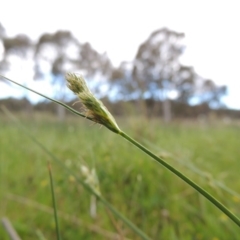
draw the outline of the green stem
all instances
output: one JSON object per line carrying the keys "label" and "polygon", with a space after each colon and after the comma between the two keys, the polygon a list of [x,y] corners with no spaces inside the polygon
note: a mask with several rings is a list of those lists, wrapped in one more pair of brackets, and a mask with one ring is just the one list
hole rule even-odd
{"label": "green stem", "polygon": [[240,227],[240,219],[235,215],[226,207],[221,203],[205,190],[198,185],[183,174],[166,162],[165,161],[154,154],[149,150],[132,138],[125,133],[123,132],[121,132],[117,133],[127,140],[140,149],[159,163],[176,175],[184,181],[191,186],[206,198],[213,204],[218,208],[224,213],[234,222]]}
{"label": "green stem", "polygon": [[44,98],[45,98],[62,106],[72,112],[75,113],[75,114],[88,119],[92,121],[93,121],[92,119],[84,115],[72,108],[65,104],[60,101],[56,100],[45,95],[34,90],[22,85],[23,84],[20,84],[4,76],[0,75],[0,77],[1,77],[15,84],[32,92],[43,97]]}
{"label": "green stem", "polygon": [[52,197],[52,201],[54,212],[55,225],[56,227],[57,240],[61,240],[60,232],[59,227],[57,212],[57,208],[56,203],[54,191],[53,179],[52,174],[51,167],[50,163],[48,163],[48,167],[50,180],[51,192]]}

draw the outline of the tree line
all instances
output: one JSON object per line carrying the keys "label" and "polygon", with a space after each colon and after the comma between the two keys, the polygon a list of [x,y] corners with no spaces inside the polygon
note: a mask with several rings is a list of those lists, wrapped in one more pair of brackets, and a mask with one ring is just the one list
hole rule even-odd
{"label": "tree line", "polygon": [[[43,33],[34,43],[26,34],[19,34],[13,37],[8,37],[4,28],[0,23],[0,45],[2,45],[3,51],[2,57],[0,63],[0,70],[1,74],[5,74],[10,71],[14,71],[14,62],[16,65],[16,59],[22,62],[26,61],[26,67],[30,68],[34,73],[34,80],[48,80],[52,81],[53,86],[58,87],[58,92],[55,97],[63,101],[68,100],[64,90],[65,83],[64,76],[67,71],[79,72],[87,78],[91,87],[98,96],[107,98],[110,103],[125,102],[133,102],[142,113],[148,116],[153,115],[159,115],[159,110],[166,121],[170,121],[173,114],[178,111],[182,111],[194,102],[200,105],[205,105],[210,108],[220,108],[224,107],[221,101],[222,97],[227,93],[227,86],[219,86],[209,79],[205,79],[196,73],[193,66],[186,66],[180,63],[180,58],[184,53],[185,47],[182,42],[184,38],[184,33],[180,33],[166,28],[159,29],[150,34],[148,38],[140,44],[133,60],[130,62],[123,61],[119,66],[113,66],[111,60],[106,53],[100,53],[93,48],[90,43],[82,43],[69,31],[60,30],[54,33]],[[59,114],[62,114],[62,108],[59,108]]]}

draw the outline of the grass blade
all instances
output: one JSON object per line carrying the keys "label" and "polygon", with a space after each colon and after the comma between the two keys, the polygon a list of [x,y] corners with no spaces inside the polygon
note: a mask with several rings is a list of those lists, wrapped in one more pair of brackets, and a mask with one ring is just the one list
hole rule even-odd
{"label": "grass blade", "polygon": [[138,148],[144,152],[160,164],[176,175],[189,185],[199,192],[202,195],[206,198],[214,205],[224,213],[234,222],[240,227],[240,219],[235,215],[225,206],[221,203],[205,190],[198,185],[197,184],[182,173],[169,164],[146,148],[135,140],[122,131],[118,134],[120,135]]}
{"label": "grass blade", "polygon": [[32,92],[43,97],[44,98],[45,98],[62,106],[72,112],[82,117],[87,118],[87,119],[92,121],[92,119],[82,114],[74,109],[63,103],[59,101],[49,97],[32,89],[29,88],[10,79],[4,76],[0,75],[1,78],[5,78],[4,79],[9,81],[15,84]]}
{"label": "grass blade", "polygon": [[52,173],[51,166],[49,162],[48,164],[48,168],[50,180],[51,192],[52,197],[52,201],[54,212],[55,225],[56,229],[57,240],[61,240],[60,232],[59,227],[57,212],[56,202],[55,198],[54,187]]}
{"label": "grass blade", "polygon": [[15,229],[13,227],[11,223],[8,219],[9,218],[2,218],[2,224],[8,234],[10,239],[13,240],[21,240]]}

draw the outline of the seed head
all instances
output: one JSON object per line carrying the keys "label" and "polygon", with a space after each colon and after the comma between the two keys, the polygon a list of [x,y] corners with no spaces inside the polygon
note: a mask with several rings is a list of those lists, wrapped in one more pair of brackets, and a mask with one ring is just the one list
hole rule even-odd
{"label": "seed head", "polygon": [[100,186],[97,174],[95,168],[90,169],[86,166],[85,165],[81,165],[80,168],[81,172],[85,179],[85,183],[90,187],[99,195],[101,195],[100,190]]}
{"label": "seed head", "polygon": [[111,114],[103,104],[103,103],[94,96],[87,86],[85,81],[83,77],[72,73],[67,73],[66,76],[67,84],[68,88],[74,92],[78,97],[81,101],[84,107],[83,114],[90,119],[95,122],[103,125],[112,131],[116,133],[117,133],[121,132],[114,118]]}

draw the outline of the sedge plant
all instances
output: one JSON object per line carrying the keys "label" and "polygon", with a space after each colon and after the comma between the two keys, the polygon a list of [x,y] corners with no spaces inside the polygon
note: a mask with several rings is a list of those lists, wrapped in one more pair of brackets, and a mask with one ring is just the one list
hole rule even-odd
{"label": "sedge plant", "polygon": [[126,133],[119,127],[114,118],[101,101],[95,97],[88,87],[83,77],[79,75],[72,73],[66,73],[67,87],[77,96],[83,105],[83,109],[81,113],[75,110],[63,103],[46,96],[22,85],[12,80],[2,76],[5,79],[20,86],[61,105],[66,108],[70,111],[80,116],[88,119],[95,123],[102,125],[125,139],[134,145],[153,159],[158,163],[162,165],[189,185],[211,202],[212,204],[225,214],[234,222],[240,227],[240,219],[233,213],[224,205],[204,189],[197,184],[189,178],[183,173],[176,169],[175,167],[168,163],[138,142]]}

